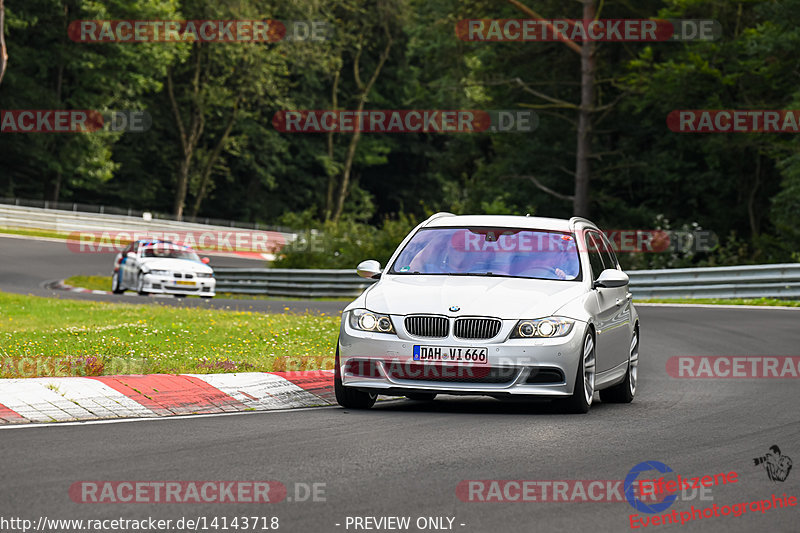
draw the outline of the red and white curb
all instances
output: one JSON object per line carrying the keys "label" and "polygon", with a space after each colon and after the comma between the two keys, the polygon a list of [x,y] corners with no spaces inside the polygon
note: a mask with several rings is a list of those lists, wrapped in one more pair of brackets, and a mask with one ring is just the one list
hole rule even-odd
{"label": "red and white curb", "polygon": [[0,425],[19,423],[42,423],[121,418],[147,418],[164,416],[298,408],[335,404],[332,371],[214,374],[164,374],[85,377],[55,377],[8,379],[0,379]]}
{"label": "red and white curb", "polygon": [[80,287],[76,287],[66,284],[65,280],[62,280],[47,284],[47,288],[55,290],[59,290],[82,293],[103,294],[114,294],[110,291],[100,290],[94,290]]}

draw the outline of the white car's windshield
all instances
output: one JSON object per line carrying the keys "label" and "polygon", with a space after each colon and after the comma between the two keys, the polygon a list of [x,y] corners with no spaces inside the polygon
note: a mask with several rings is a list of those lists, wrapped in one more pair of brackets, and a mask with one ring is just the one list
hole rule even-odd
{"label": "white car's windshield", "polygon": [[156,245],[145,248],[142,253],[144,258],[163,258],[182,259],[200,262],[200,259],[195,252],[187,249],[174,246],[162,246]]}
{"label": "white car's windshield", "polygon": [[448,228],[424,228],[415,234],[400,253],[391,270],[392,274],[429,274],[506,276],[541,279],[574,281],[581,279],[579,256],[574,237],[568,233],[510,228]]}

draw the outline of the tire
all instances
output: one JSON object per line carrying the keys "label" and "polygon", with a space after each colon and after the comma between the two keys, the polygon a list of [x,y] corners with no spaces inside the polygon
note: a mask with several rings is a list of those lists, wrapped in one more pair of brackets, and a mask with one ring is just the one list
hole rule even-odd
{"label": "tire", "polygon": [[436,398],[437,394],[435,393],[412,393],[406,395],[406,398],[416,401],[432,401]]}
{"label": "tire", "polygon": [[120,287],[119,279],[121,275],[121,271],[116,273],[112,273],[111,284],[112,285],[111,289],[113,294],[120,294],[124,293],[125,289]]}
{"label": "tire", "polygon": [[143,288],[143,275],[140,271],[137,277],[137,292],[138,294],[143,296],[147,296],[148,294]]}
{"label": "tire", "polygon": [[214,296],[202,295],[201,294],[201,298],[206,299],[212,299],[213,297]]}
{"label": "tire", "polygon": [[368,393],[349,387],[343,385],[341,375],[339,356],[338,339],[337,341],[337,348],[335,360],[335,366],[334,387],[337,403],[344,408],[355,409],[368,409],[372,407],[377,399],[377,393]]}
{"label": "tire", "polygon": [[583,414],[588,412],[591,406],[595,383],[595,366],[596,362],[595,355],[595,347],[594,338],[591,332],[587,332],[584,338],[583,349],[580,357],[573,394],[568,398],[561,401],[561,406],[566,412],[578,414]]}
{"label": "tire", "polygon": [[600,391],[600,397],[603,402],[610,403],[630,403],[634,398],[638,381],[639,338],[639,334],[638,329],[635,329],[630,346],[628,361],[628,368],[623,382],[604,390]]}

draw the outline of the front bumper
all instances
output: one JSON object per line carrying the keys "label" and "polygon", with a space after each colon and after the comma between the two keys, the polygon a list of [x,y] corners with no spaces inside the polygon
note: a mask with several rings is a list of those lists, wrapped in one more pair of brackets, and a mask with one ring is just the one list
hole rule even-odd
{"label": "front bumper", "polygon": [[143,275],[143,289],[145,292],[158,294],[177,294],[207,296],[215,296],[215,291],[216,281],[214,277],[208,278],[178,279],[171,275],[157,275],[148,273]]}
{"label": "front bumper", "polygon": [[[415,392],[430,392],[465,395],[485,395],[497,397],[524,396],[564,397],[572,394],[583,346],[583,340],[588,324],[577,321],[568,336],[554,338],[508,339],[518,320],[503,320],[501,331],[491,340],[467,340],[454,337],[451,330],[449,337],[436,339],[411,336],[404,330],[402,316],[390,316],[397,334],[371,333],[351,328],[346,312],[342,319],[339,343],[339,368],[343,385],[386,395],[403,395]],[[488,348],[487,365],[471,365],[421,362],[413,360],[414,345],[471,348]]]}

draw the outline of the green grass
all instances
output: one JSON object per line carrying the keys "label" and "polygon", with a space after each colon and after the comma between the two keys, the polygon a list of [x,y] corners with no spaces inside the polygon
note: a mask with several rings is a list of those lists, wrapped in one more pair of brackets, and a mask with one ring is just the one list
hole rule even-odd
{"label": "green grass", "polygon": [[786,300],[770,298],[745,299],[741,298],[735,299],[717,299],[708,298],[704,299],[636,299],[634,303],[668,303],[691,304],[733,305],[773,306],[800,307],[800,301],[796,300]]}
{"label": "green grass", "polygon": [[0,234],[6,234],[28,236],[46,237],[67,240],[70,234],[46,230],[35,230],[11,228],[0,228]]}
{"label": "green grass", "polygon": [[176,308],[160,305],[129,305],[56,299],[0,293],[0,377],[66,376],[155,373],[206,373],[248,371],[282,371],[332,369],[340,317],[321,314],[265,314],[246,311]]}
{"label": "green grass", "polygon": [[93,290],[98,290],[111,291],[111,275],[107,276],[72,276],[63,281],[68,285],[75,287],[83,288]]}

